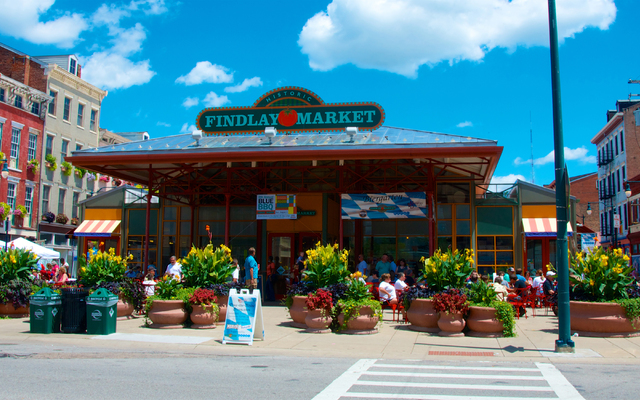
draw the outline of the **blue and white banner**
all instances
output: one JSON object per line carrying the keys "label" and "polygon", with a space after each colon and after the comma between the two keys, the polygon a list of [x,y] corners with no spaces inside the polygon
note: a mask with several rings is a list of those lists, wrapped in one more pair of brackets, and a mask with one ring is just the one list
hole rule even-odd
{"label": "blue and white banner", "polygon": [[233,343],[252,345],[255,337],[264,340],[264,325],[262,315],[260,291],[255,289],[250,295],[248,289],[242,289],[239,294],[235,289],[230,289],[222,344]]}
{"label": "blue and white banner", "polygon": [[428,214],[427,209],[426,195],[425,192],[402,192],[398,193],[383,193],[361,194],[342,194],[342,219],[393,219],[416,218],[426,218]]}
{"label": "blue and white banner", "polygon": [[587,252],[592,249],[596,246],[596,238],[597,234],[595,233],[582,233],[581,236],[581,250],[585,252]]}

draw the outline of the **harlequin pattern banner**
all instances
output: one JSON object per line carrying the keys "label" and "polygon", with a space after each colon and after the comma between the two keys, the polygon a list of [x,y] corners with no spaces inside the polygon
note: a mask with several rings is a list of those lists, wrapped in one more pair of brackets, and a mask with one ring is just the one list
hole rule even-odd
{"label": "harlequin pattern banner", "polygon": [[271,194],[269,195],[257,195],[257,219],[261,220],[268,219],[297,219],[296,195],[280,194]]}
{"label": "harlequin pattern banner", "polygon": [[427,205],[425,192],[401,192],[399,193],[348,194],[342,194],[342,219],[393,219],[416,218],[427,218]]}

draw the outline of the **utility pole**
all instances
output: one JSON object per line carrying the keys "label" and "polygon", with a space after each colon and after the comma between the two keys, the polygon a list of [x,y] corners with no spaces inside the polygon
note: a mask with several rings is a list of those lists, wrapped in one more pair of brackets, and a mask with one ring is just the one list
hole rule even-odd
{"label": "utility pole", "polygon": [[565,168],[561,100],[559,59],[558,48],[556,8],[555,0],[548,0],[551,65],[554,137],[556,192],[557,249],[556,254],[556,265],[558,277],[558,324],[559,334],[555,344],[555,351],[563,353],[575,353],[575,343],[571,340],[569,294],[568,247],[567,237],[568,205],[569,193],[567,193],[569,177]]}

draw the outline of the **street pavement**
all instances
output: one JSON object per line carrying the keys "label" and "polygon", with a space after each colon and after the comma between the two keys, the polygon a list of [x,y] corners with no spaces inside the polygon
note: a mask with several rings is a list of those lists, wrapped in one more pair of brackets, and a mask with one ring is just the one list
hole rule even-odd
{"label": "street pavement", "polygon": [[[290,326],[286,308],[266,305],[263,309],[265,325],[265,341],[254,341],[253,346],[221,344],[223,326],[210,330],[157,330],[144,327],[144,317],[118,321],[116,334],[104,336],[80,334],[30,334],[28,319],[0,319],[0,371],[4,379],[0,398],[14,399],[81,398],[79,394],[52,395],[51,387],[77,388],[84,398],[240,398],[346,399],[351,398],[457,399],[511,398],[638,399],[636,378],[640,372],[640,338],[620,338],[612,339],[575,337],[577,352],[570,355],[557,354],[552,351],[557,334],[557,320],[552,314],[518,319],[516,338],[452,338],[411,331],[405,324],[391,322],[391,314],[385,312],[385,320],[378,334],[370,335],[312,334]],[[19,377],[37,380],[38,385],[25,384]]]}

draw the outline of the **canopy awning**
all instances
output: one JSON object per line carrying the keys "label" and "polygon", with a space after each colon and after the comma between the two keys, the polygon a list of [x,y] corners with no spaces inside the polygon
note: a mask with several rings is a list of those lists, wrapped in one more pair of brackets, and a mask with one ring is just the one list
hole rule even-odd
{"label": "canopy awning", "polygon": [[79,227],[75,229],[74,234],[75,236],[92,237],[110,237],[119,226],[121,221],[119,220],[85,220]]}
{"label": "canopy awning", "polygon": [[[530,237],[557,237],[557,225],[556,218],[524,218],[522,219],[525,235],[525,236]],[[570,223],[568,223],[567,228],[568,236],[573,236],[573,231]]]}

